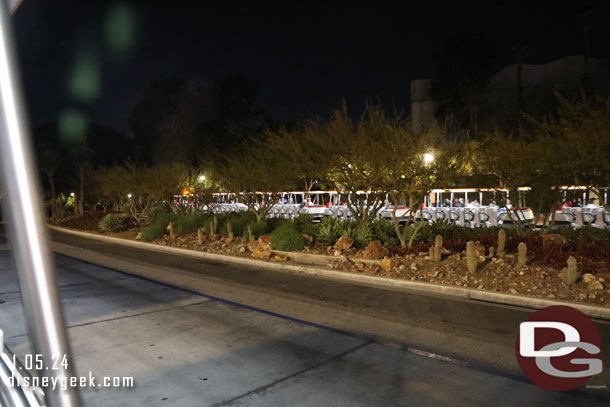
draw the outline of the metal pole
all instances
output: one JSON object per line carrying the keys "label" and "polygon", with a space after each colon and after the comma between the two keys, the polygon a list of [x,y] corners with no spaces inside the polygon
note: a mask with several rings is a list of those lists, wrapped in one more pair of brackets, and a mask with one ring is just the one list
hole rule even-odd
{"label": "metal pole", "polygon": [[[33,162],[31,144],[24,118],[19,78],[15,66],[15,57],[6,5],[3,1],[0,10],[0,155],[2,174],[3,203],[8,219],[7,223],[14,261],[17,268],[26,321],[36,354],[42,355],[43,367],[38,373],[51,379],[69,383],[72,376],[72,366],[61,306],[54,275],[52,259],[48,245],[48,238],[43,215],[40,205],[41,201],[38,191],[36,172]],[[70,407],[79,405],[78,393],[74,387],[63,391],[59,385],[54,391],[51,387],[44,390],[47,403],[50,407]],[[67,357],[68,369],[60,366],[63,356]]]}

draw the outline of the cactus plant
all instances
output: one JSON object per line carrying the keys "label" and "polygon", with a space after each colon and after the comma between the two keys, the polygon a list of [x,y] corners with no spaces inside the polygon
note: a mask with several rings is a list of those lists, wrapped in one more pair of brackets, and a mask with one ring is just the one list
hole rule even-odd
{"label": "cactus plant", "polygon": [[519,267],[526,265],[527,261],[527,247],[525,243],[521,241],[518,246],[518,263]]}
{"label": "cactus plant", "polygon": [[435,251],[434,245],[429,248],[428,256],[430,260],[434,261]]}
{"label": "cactus plant", "polygon": [[215,216],[214,215],[213,222],[213,227],[212,234],[216,234],[217,233],[218,223],[218,218]]}
{"label": "cactus plant", "polygon": [[578,278],[577,263],[576,259],[572,256],[570,256],[567,261],[567,267],[560,272],[559,276],[566,284],[571,285],[575,283]]}
{"label": "cactus plant", "polygon": [[506,234],[504,230],[500,230],[498,233],[498,244],[497,251],[496,253],[498,257],[500,257],[504,256],[505,252]]}
{"label": "cactus plant", "polygon": [[468,272],[473,274],[476,270],[478,261],[478,256],[475,245],[473,241],[468,241],[466,247],[466,256]]}
{"label": "cactus plant", "polygon": [[434,249],[433,253],[433,261],[438,262],[440,262],[442,257],[443,241],[443,239],[441,235],[437,235],[435,239]]}
{"label": "cactus plant", "polygon": [[254,241],[254,234],[253,229],[251,225],[248,225],[247,229],[248,233],[248,241],[250,242]]}
{"label": "cactus plant", "polygon": [[229,238],[232,239],[234,238],[234,235],[231,222],[227,222],[227,233]]}
{"label": "cactus plant", "polygon": [[199,227],[197,230],[198,245],[199,244],[203,244],[203,241],[205,233],[205,228],[203,227]]}
{"label": "cactus plant", "polygon": [[491,246],[490,248],[489,246],[489,258],[493,258],[495,255],[495,247]]}
{"label": "cactus plant", "polygon": [[174,240],[176,235],[175,236],[174,225],[174,221],[170,222],[169,223],[166,230],[169,232],[170,240]]}

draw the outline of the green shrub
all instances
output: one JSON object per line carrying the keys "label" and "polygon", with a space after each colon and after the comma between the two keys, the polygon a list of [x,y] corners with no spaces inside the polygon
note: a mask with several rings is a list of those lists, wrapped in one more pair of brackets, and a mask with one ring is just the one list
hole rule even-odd
{"label": "green shrub", "polygon": [[143,229],[141,237],[141,241],[145,242],[149,242],[163,236],[166,232],[167,225],[168,224],[164,225],[158,222],[154,224],[147,227]]}
{"label": "green shrub", "polygon": [[303,234],[305,234],[314,238],[319,234],[319,224],[310,223],[308,224],[304,224],[297,226],[297,229]]}
{"label": "green shrub", "polygon": [[164,214],[168,213],[168,209],[162,206],[153,206],[148,208],[142,216],[142,225],[149,225],[153,224]]}
{"label": "green shrub", "polygon": [[166,228],[170,221],[174,221],[176,219],[176,215],[170,212],[162,212],[160,213],[159,213],[155,222],[155,224],[159,224],[164,226]]}
{"label": "green shrub", "polygon": [[610,231],[605,229],[601,229],[590,226],[586,226],[579,229],[580,233],[584,235],[585,234],[589,235],[595,238],[602,240],[610,241]]}
{"label": "green shrub", "polygon": [[270,234],[275,230],[285,224],[289,224],[290,222],[289,220],[280,218],[271,218],[266,220],[265,224],[266,226],[264,234]]}
{"label": "green shrub", "polygon": [[258,239],[259,236],[265,235],[267,227],[266,223],[262,222],[260,223],[255,221],[249,223],[244,230],[242,234],[243,237],[248,238],[248,226],[251,226],[254,235],[254,239]]}
{"label": "green shrub", "polygon": [[284,224],[276,229],[271,236],[271,244],[274,249],[285,251],[293,251],[302,250],[307,243],[306,239],[303,237],[301,232],[292,224]]}
{"label": "green shrub", "polygon": [[344,221],[339,221],[340,231],[340,235],[343,236],[347,237],[354,238],[354,232],[355,226],[353,222],[349,220],[342,220]]}
{"label": "green shrub", "polygon": [[[419,230],[415,238],[415,241],[422,242],[427,242],[434,241],[434,240],[436,236],[431,226],[426,223],[424,223],[424,224]],[[415,227],[416,229],[418,225],[417,224],[413,226],[413,234],[415,231]]]}
{"label": "green shrub", "polygon": [[376,221],[372,224],[373,230],[373,236],[375,240],[379,240],[383,245],[387,247],[391,247],[398,246],[400,243],[396,233],[395,227],[393,222],[382,219]]}
{"label": "green shrub", "polygon": [[142,232],[141,240],[145,242],[152,241],[164,235],[169,224],[169,222],[176,220],[176,215],[171,212],[160,212],[155,223],[143,229]]}
{"label": "green shrub", "polygon": [[200,214],[188,214],[177,217],[174,222],[175,226],[174,231],[177,236],[196,232],[199,227],[203,226],[207,223],[209,223],[209,219],[207,216]]}
{"label": "green shrub", "polygon": [[326,217],[322,219],[319,227],[319,231],[317,236],[317,240],[321,243],[327,245],[333,245],[340,238],[343,227],[342,223],[336,219],[331,217]]}
{"label": "green shrub", "polygon": [[439,235],[446,239],[449,238],[453,238],[456,228],[454,224],[450,221],[445,219],[437,219],[430,224],[431,233],[436,239],[436,235]]}
{"label": "green shrub", "polygon": [[254,213],[250,212],[241,212],[228,217],[226,223],[225,221],[221,230],[221,234],[228,235],[227,227],[227,223],[230,221],[232,225],[233,232],[235,236],[242,236],[247,237],[247,228],[248,224],[256,222],[256,217]]}
{"label": "green shrub", "polygon": [[313,224],[313,220],[314,220],[313,216],[308,214],[299,214],[298,216],[293,219],[292,218],[292,223],[298,228],[306,227],[307,226]]}
{"label": "green shrub", "polygon": [[353,229],[352,238],[354,239],[354,243],[356,247],[363,247],[367,245],[374,237],[372,224],[369,222],[359,222],[354,225]]}
{"label": "green shrub", "polygon": [[106,215],[99,221],[98,226],[98,230],[103,233],[112,233],[117,232],[122,230],[126,227],[127,223],[127,218],[124,214],[118,213],[112,213]]}

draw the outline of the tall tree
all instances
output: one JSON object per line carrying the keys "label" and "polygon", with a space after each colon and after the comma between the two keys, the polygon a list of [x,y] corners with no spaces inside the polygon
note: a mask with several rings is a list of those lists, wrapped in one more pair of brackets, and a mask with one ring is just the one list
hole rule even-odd
{"label": "tall tree", "polygon": [[316,119],[298,124],[295,129],[291,130],[281,126],[278,130],[266,130],[266,142],[268,147],[280,163],[282,168],[286,171],[297,189],[303,188],[309,192],[317,184],[327,180],[328,171],[331,161],[327,151],[325,138],[320,136],[323,132],[323,125],[320,120]]}
{"label": "tall tree", "polygon": [[133,140],[128,137],[125,133],[118,132],[111,127],[98,123],[93,122],[88,123],[85,135],[86,143],[95,153],[96,165],[111,165],[121,163],[128,159],[134,152]]}
{"label": "tall tree", "polygon": [[269,116],[259,104],[259,100],[263,89],[262,83],[237,75],[233,75],[216,79],[209,88],[200,88],[198,93],[199,107],[199,131],[201,147],[217,150],[227,150],[240,144],[245,140],[262,135],[265,127],[270,121]]}
{"label": "tall tree", "polygon": [[237,200],[247,206],[249,211],[254,213],[258,222],[262,222],[274,206],[281,198],[280,192],[284,191],[288,183],[287,174],[263,142],[249,145],[242,145],[242,147],[220,157],[214,163],[211,177],[220,184],[221,188],[227,192],[235,193]]}
{"label": "tall tree", "polygon": [[84,212],[85,190],[85,179],[89,171],[92,167],[92,163],[95,155],[94,151],[85,144],[80,144],[69,149],[69,154],[77,173],[76,175],[79,185],[79,193],[76,197],[75,201],[75,214],[83,216]]}
{"label": "tall tree", "polygon": [[192,158],[196,144],[196,126],[197,120],[196,97],[185,80],[174,78],[170,78],[152,82],[144,91],[129,116],[128,120],[129,128],[133,134],[137,145],[140,160],[146,162],[172,162]]}

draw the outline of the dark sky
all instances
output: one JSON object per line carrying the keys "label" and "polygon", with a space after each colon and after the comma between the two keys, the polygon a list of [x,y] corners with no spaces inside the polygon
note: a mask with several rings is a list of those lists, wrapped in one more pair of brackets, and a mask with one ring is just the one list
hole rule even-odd
{"label": "dark sky", "polygon": [[[464,31],[483,31],[496,43],[496,65],[498,69],[513,62],[511,44],[520,34],[527,37],[533,49],[526,57],[527,63],[543,63],[566,55],[583,53],[582,26],[575,1],[513,1],[504,3],[493,1],[291,1],[103,1],[67,1],[25,0],[13,18],[31,120],[35,123],[57,119],[63,115],[78,114],[125,131],[129,112],[144,87],[153,80],[171,76],[187,78],[194,84],[204,85],[223,75],[240,74],[264,83],[262,104],[274,117],[285,120],[327,113],[344,97],[352,108],[361,107],[367,97],[409,111],[410,80],[432,76],[436,53],[450,37]],[[610,2],[600,2],[592,18],[592,55],[606,57],[609,53]]]}

